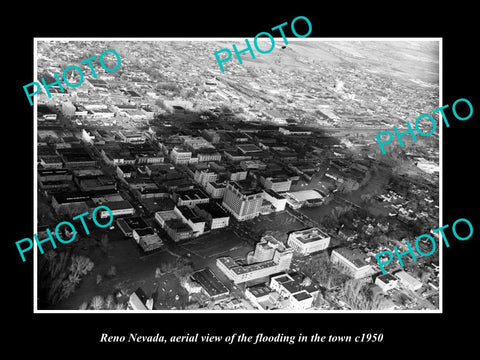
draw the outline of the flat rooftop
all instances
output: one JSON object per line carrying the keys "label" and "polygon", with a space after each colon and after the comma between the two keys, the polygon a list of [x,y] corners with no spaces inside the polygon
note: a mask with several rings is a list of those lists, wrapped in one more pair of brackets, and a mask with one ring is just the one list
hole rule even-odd
{"label": "flat rooftop", "polygon": [[270,189],[265,189],[267,190],[264,190],[267,194],[276,199],[279,200],[285,199],[285,198],[276,192]]}
{"label": "flat rooftop", "polygon": [[332,250],[338,253],[347,259],[351,262],[358,268],[360,268],[369,265],[364,261],[367,256],[364,252],[358,249],[351,249],[344,247],[340,248],[339,248]]}
{"label": "flat rooftop", "polygon": [[286,275],[282,275],[275,277],[275,279],[276,281],[282,284],[289,281],[293,281],[292,280],[289,276],[285,274]]}
{"label": "flat rooftop", "polygon": [[261,189],[256,187],[252,187],[250,181],[233,181],[229,183],[229,184],[237,190],[243,195],[248,196],[256,194],[260,194],[264,191]]}
{"label": "flat rooftop", "polygon": [[273,291],[269,286],[261,284],[262,285],[258,285],[247,288],[247,289],[255,298],[259,298],[269,294]]}
{"label": "flat rooftop", "polygon": [[134,229],[136,233],[140,236],[144,236],[151,235],[155,234],[155,233],[152,228],[148,227],[140,229]]}
{"label": "flat rooftop", "polygon": [[125,223],[130,229],[140,229],[147,228],[148,226],[144,220],[140,217],[128,217],[126,218],[122,218],[117,220],[117,222]]}
{"label": "flat rooftop", "polygon": [[38,169],[37,171],[40,176],[59,175],[64,175],[69,174],[72,172],[68,169],[63,168],[61,169]]}
{"label": "flat rooftop", "polygon": [[214,203],[202,204],[198,204],[197,206],[198,208],[207,212],[211,214],[213,218],[227,217],[229,216],[227,212],[217,203],[213,202]]}
{"label": "flat rooftop", "polygon": [[122,200],[120,201],[108,201],[98,205],[103,205],[108,207],[111,210],[119,210],[130,209],[134,207],[126,200]]}
{"label": "flat rooftop", "polygon": [[302,301],[308,299],[312,297],[309,293],[305,291],[301,291],[301,292],[294,294],[293,297],[299,301]]}
{"label": "flat rooftop", "polygon": [[199,216],[193,212],[193,210],[186,206],[177,206],[177,208],[184,217],[189,220],[193,222],[193,223],[197,223],[204,222],[204,220]]}
{"label": "flat rooftop", "polygon": [[252,264],[247,265],[243,266],[238,266],[230,269],[238,275],[247,273],[259,270],[268,268],[273,267],[277,265],[273,260],[268,260],[268,261]]}
{"label": "flat rooftop", "polygon": [[53,195],[58,204],[67,203],[82,202],[86,201],[90,199],[90,196],[80,192],[60,192]]}
{"label": "flat rooftop", "polygon": [[323,197],[318,191],[314,190],[307,190],[292,192],[288,192],[287,194],[294,199],[299,202],[301,202],[311,200],[324,198]]}
{"label": "flat rooftop", "polygon": [[209,296],[217,296],[230,293],[226,287],[215,275],[209,268],[205,268],[192,274],[191,278],[202,286],[205,290]]}
{"label": "flat rooftop", "polygon": [[226,184],[225,183],[211,182],[210,181],[211,186],[215,188],[215,189],[219,189],[226,188]]}
{"label": "flat rooftop", "polygon": [[262,149],[257,146],[253,144],[239,144],[235,146],[242,152],[245,153],[263,152],[262,151]]}
{"label": "flat rooftop", "polygon": [[308,229],[293,232],[292,234],[294,234],[298,240],[299,240],[304,244],[322,240],[329,238],[329,236],[324,232],[320,229],[316,227]]}
{"label": "flat rooftop", "polygon": [[207,199],[209,198],[207,194],[205,194],[202,190],[198,189],[189,189],[191,190],[176,191],[176,193],[180,198],[182,200],[186,201],[190,200]]}

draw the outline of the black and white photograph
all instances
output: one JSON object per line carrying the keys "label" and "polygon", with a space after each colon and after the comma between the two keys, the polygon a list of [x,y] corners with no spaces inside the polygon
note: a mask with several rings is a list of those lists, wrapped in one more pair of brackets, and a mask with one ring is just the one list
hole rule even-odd
{"label": "black and white photograph", "polygon": [[[437,247],[439,232],[432,245],[428,238],[408,245],[409,240],[439,227],[439,176],[440,170],[438,116],[431,111],[440,107],[439,80],[441,39],[290,39],[274,38],[255,42],[259,49],[273,48],[271,53],[252,56],[248,51],[223,63],[224,72],[212,55],[218,49],[231,49],[230,40],[157,40],[36,39],[37,75],[44,87],[35,97],[37,129],[37,237],[43,239],[54,233],[53,241],[43,243],[36,258],[38,310],[311,311],[431,311],[440,309],[441,266]],[[433,122],[423,121],[409,134],[405,119],[414,119],[421,114],[432,114]],[[409,247],[418,247],[417,253],[387,256],[408,251]],[[248,45],[232,38],[237,50]],[[95,226],[93,215],[101,219],[102,227]],[[374,136],[383,131],[389,139]]]}

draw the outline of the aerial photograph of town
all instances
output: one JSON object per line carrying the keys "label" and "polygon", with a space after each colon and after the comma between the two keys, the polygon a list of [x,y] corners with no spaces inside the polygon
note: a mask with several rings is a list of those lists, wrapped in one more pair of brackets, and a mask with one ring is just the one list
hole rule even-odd
{"label": "aerial photograph of town", "polygon": [[[240,64],[234,53],[222,72],[213,53],[223,48],[245,48],[244,39],[65,39],[36,38],[35,43],[36,78],[51,86],[36,95],[36,236],[46,240],[50,233],[68,240],[73,236],[69,226],[55,226],[63,221],[73,223],[77,234],[71,243],[43,244],[44,254],[38,252],[35,265],[36,307],[48,311],[189,311],[262,312],[437,311],[441,308],[440,289],[442,271],[438,251],[428,256],[402,256],[403,264],[394,259],[382,271],[375,255],[385,250],[406,252],[416,237],[439,227],[440,146],[439,131],[413,142],[410,135],[386,145],[384,155],[374,135],[397,126],[402,131],[421,114],[431,114],[440,125],[438,113],[431,112],[440,106],[440,48],[438,39],[289,39],[288,45],[278,42],[269,54],[242,53]],[[427,254],[431,248],[430,241],[422,240],[419,245]]]}

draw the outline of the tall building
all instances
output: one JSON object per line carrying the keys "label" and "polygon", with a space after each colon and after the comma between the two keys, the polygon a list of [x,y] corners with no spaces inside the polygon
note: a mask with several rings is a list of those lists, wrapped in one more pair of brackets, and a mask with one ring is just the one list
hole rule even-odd
{"label": "tall building", "polygon": [[[289,270],[293,255],[293,250],[283,245],[277,240],[273,238],[272,242],[269,240],[262,239],[256,247],[260,246],[260,249],[255,249],[255,252],[258,256],[257,260],[265,260],[245,265],[234,260],[229,256],[222,257],[217,259],[217,266],[226,276],[236,284],[238,284],[263,278],[275,274]],[[270,243],[267,246],[266,242]]]}
{"label": "tall building", "polygon": [[266,189],[270,189],[278,193],[285,192],[289,191],[291,186],[292,181],[288,178],[276,177],[268,177],[266,178],[261,178]]}
{"label": "tall building", "polygon": [[252,219],[259,215],[261,205],[263,200],[262,191],[257,189],[242,185],[238,182],[230,182],[226,188],[222,204],[237,220],[242,221]]}
{"label": "tall building", "polygon": [[197,183],[201,184],[204,188],[207,184],[207,183],[216,181],[218,176],[216,173],[208,168],[204,169],[199,169],[195,170],[194,179]]}
{"label": "tall building", "polygon": [[215,199],[222,199],[224,196],[226,188],[226,183],[214,182],[208,182],[205,189],[206,191],[210,196],[211,197]]}
{"label": "tall building", "polygon": [[189,163],[192,156],[192,152],[185,149],[186,148],[179,147],[175,147],[171,150],[170,154],[170,158],[173,164],[187,164]]}

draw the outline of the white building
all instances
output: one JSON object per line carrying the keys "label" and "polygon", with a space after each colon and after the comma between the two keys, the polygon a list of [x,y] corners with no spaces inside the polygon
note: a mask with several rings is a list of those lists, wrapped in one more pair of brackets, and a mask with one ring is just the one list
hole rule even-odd
{"label": "white building", "polygon": [[236,182],[232,182],[227,185],[223,199],[222,205],[238,220],[241,221],[252,219],[259,215],[261,206],[263,201],[262,191],[251,189],[245,189]]}
{"label": "white building", "polygon": [[311,131],[293,130],[292,130],[285,128],[280,127],[278,130],[281,134],[286,135],[311,135],[312,133]]}
{"label": "white building", "polygon": [[118,133],[119,137],[123,140],[121,141],[134,144],[144,143],[145,139],[144,135],[140,132],[134,131],[118,131]]}
{"label": "white building", "polygon": [[344,247],[345,248],[338,248],[333,250],[331,254],[331,259],[332,263],[337,265],[342,271],[353,278],[358,279],[365,277],[370,276],[374,271],[373,267],[367,263],[367,255],[361,251],[357,249],[352,250]]}
{"label": "white building", "polygon": [[303,255],[308,255],[314,252],[320,251],[326,249],[330,242],[330,237],[324,232],[317,227],[313,227],[308,229],[296,231],[289,234],[288,241],[288,245],[293,248],[295,252],[299,253]]}
{"label": "white building", "polygon": [[281,272],[288,271],[293,255],[293,250],[289,248],[277,248],[275,252],[272,260],[269,260],[252,264],[244,265],[238,263],[228,256],[219,258],[217,259],[216,264],[221,271],[231,280],[236,284],[237,284],[266,277]]}
{"label": "white building", "polygon": [[304,190],[293,192],[286,192],[284,195],[287,200],[287,204],[292,208],[297,209],[301,207],[307,203],[316,203],[321,202],[323,198],[322,194],[318,191],[314,189],[310,190]]}
{"label": "white building", "polygon": [[285,210],[286,204],[287,204],[287,200],[282,196],[272,190],[265,190],[262,195],[264,199],[270,203],[271,203],[275,210],[277,212]]}
{"label": "white building", "polygon": [[82,129],[82,140],[89,143],[93,143],[93,141],[95,138],[95,136],[90,134],[89,132],[84,129]]}
{"label": "white building", "polygon": [[173,198],[176,202],[178,206],[187,206],[192,208],[196,205],[209,203],[210,199],[207,194],[206,194],[200,189],[193,188],[195,189],[184,190],[182,191],[177,191],[173,194]]}
{"label": "white building", "polygon": [[264,179],[264,184],[263,184],[266,189],[270,189],[278,193],[285,192],[289,191],[292,183],[290,179],[284,179],[269,177],[268,177]]}
{"label": "white building", "polygon": [[385,293],[391,290],[397,286],[398,280],[396,277],[389,273],[387,273],[377,277],[375,281],[375,284],[379,286],[382,290]]}
{"label": "white building", "polygon": [[204,187],[206,187],[207,183],[216,181],[218,176],[215,172],[209,169],[200,169],[202,170],[196,169],[198,170],[195,170],[194,178],[195,182],[196,182],[200,184]]}
{"label": "white building", "polygon": [[174,210],[179,216],[185,224],[188,224],[195,234],[194,235],[195,237],[203,234],[205,230],[205,224],[206,224],[205,220],[200,217],[194,213],[191,209],[185,206],[178,206],[180,207],[175,206]]}
{"label": "white building", "polygon": [[423,284],[418,280],[407,273],[405,271],[401,270],[402,271],[397,272],[394,274],[399,280],[402,285],[413,291],[415,291],[421,288]]}
{"label": "white building", "polygon": [[171,150],[170,154],[170,158],[173,164],[189,164],[190,161],[192,156],[192,152],[180,147],[175,147]]}
{"label": "white building", "polygon": [[137,290],[130,295],[128,303],[128,309],[131,310],[152,310],[153,308],[153,300],[152,298],[148,298],[144,292],[141,288],[138,288]]}
{"label": "white building", "polygon": [[320,286],[316,285],[303,286],[289,275],[286,273],[271,277],[269,287],[278,292],[282,296],[288,299],[290,302],[289,308],[295,310],[304,310],[309,309],[313,306],[313,302],[319,292]]}
{"label": "white building", "polygon": [[215,199],[220,199],[224,196],[226,188],[226,183],[211,182],[207,182],[205,190],[210,196],[211,197]]}
{"label": "white building", "polygon": [[247,287],[245,291],[245,296],[257,309],[262,310],[272,310],[277,308],[276,304],[279,298],[279,294],[268,286],[263,284],[261,285],[256,285],[251,287]]}
{"label": "white building", "polygon": [[218,152],[200,152],[197,154],[198,162],[206,162],[211,161],[213,162],[222,160],[221,159],[221,154]]}

